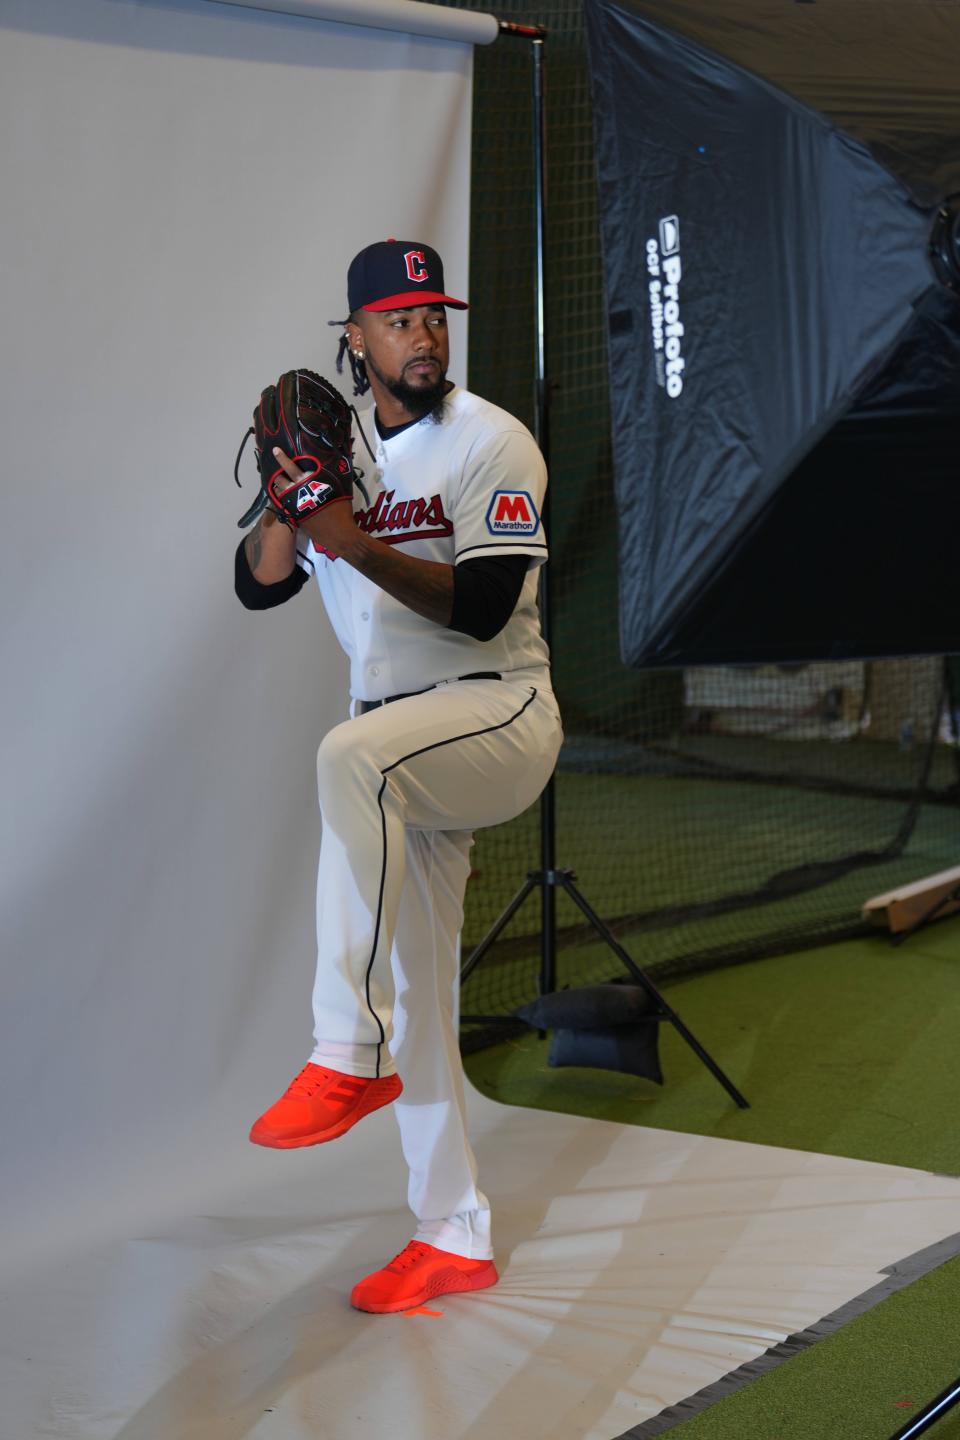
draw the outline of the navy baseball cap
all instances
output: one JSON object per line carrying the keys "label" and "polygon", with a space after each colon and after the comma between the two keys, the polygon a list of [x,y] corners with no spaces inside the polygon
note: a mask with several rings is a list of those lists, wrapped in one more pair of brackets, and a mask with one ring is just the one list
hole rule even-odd
{"label": "navy baseball cap", "polygon": [[464,310],[469,308],[467,302],[452,297],[444,293],[443,263],[437,251],[422,242],[391,239],[369,245],[355,256],[348,269],[348,308],[351,313],[359,309],[380,312],[426,304],[441,304]]}

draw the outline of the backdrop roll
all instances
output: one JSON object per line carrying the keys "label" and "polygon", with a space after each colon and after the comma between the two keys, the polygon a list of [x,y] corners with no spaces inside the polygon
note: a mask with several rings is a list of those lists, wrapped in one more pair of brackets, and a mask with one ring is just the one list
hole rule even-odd
{"label": "backdrop roll", "polygon": [[[346,713],[346,668],[313,590],[279,612],[245,613],[231,592],[237,518],[254,495],[234,488],[232,462],[261,387],[291,365],[306,364],[332,377],[337,335],[325,322],[346,316],[346,264],[360,246],[389,234],[423,236],[442,252],[452,287],[467,285],[472,51],[467,44],[178,0],[176,5],[115,0],[8,0],[0,6],[0,115],[4,132],[1,320],[10,362],[4,391],[5,513],[12,538],[2,576],[7,710],[2,761],[4,998],[0,1019],[5,1234],[16,1260],[178,1207],[191,1190],[249,1172],[248,1122],[310,1053],[314,874],[319,837],[314,762],[319,738]],[[453,320],[451,376],[465,381],[466,320]]]}

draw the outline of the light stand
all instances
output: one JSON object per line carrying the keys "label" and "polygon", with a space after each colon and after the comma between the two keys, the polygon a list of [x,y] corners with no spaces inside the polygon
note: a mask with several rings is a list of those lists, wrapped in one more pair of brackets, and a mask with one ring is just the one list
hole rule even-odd
{"label": "light stand", "polygon": [[[574,871],[556,867],[556,801],[554,780],[552,776],[540,798],[540,869],[529,872],[521,888],[462,965],[461,984],[469,978],[503,930],[534,890],[540,889],[541,918],[539,995],[556,992],[556,890],[561,887],[654,1003],[649,1017],[669,1021],[742,1110],[750,1107],[746,1099],[698,1041],[645,972],[639,967],[577,888]],[[535,388],[534,436],[549,468],[549,389],[547,378],[545,251],[546,208],[545,83],[544,55],[547,32],[543,27],[499,21],[501,34],[532,42],[533,157],[535,200]],[[548,648],[552,643],[552,611],[548,563],[540,568],[538,599],[542,632]],[[512,1017],[461,1015],[462,1022],[513,1023]],[[546,533],[549,525],[549,489],[543,507],[542,522]]]}
{"label": "light stand", "polygon": [[924,1433],[960,1401],[960,1378],[944,1390],[917,1415],[891,1437],[891,1440],[910,1440]]}

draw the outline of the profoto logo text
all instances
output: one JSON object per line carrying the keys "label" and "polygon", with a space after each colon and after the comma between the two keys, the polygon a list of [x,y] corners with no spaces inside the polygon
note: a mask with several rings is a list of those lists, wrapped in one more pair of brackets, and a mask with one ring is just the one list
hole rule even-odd
{"label": "profoto logo text", "polygon": [[682,273],[678,216],[668,216],[659,221],[659,239],[650,238],[646,243],[652,340],[654,349],[657,380],[671,399],[677,399],[683,390],[685,363],[682,351],[684,327],[680,319],[679,287]]}

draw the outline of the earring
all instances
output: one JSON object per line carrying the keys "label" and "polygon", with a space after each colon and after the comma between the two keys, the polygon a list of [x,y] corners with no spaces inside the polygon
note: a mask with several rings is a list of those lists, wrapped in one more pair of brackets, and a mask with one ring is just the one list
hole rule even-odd
{"label": "earring", "polygon": [[357,359],[363,361],[365,357],[363,351],[358,350],[354,352]]}

